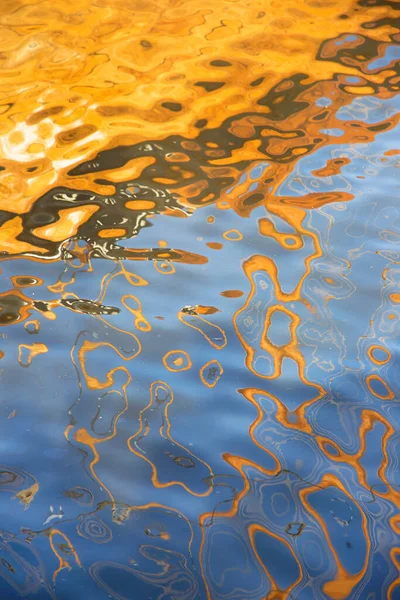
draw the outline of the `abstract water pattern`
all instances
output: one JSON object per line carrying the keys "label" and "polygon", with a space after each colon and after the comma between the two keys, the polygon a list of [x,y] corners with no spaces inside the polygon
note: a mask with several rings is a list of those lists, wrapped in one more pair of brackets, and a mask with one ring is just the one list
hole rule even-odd
{"label": "abstract water pattern", "polygon": [[1,465],[0,598],[116,600],[371,600],[400,598],[399,356],[400,314],[400,0],[78,0],[1,0],[0,7],[0,303]]}

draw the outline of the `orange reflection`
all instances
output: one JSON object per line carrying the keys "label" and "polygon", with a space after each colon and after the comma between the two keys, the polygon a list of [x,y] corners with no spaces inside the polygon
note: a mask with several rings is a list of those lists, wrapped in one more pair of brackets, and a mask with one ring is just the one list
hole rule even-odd
{"label": "orange reflection", "polygon": [[169,481],[164,483],[160,482],[156,466],[149,460],[145,453],[139,451],[136,445],[137,441],[148,436],[150,432],[150,429],[146,419],[146,412],[153,410],[158,403],[158,395],[161,390],[167,393],[166,401],[162,403],[162,423],[159,433],[162,438],[170,441],[174,447],[180,448],[185,454],[204,466],[208,475],[212,475],[211,467],[204,461],[174,439],[171,434],[171,425],[169,415],[169,409],[173,402],[174,398],[173,390],[164,382],[159,381],[153,383],[150,388],[150,400],[146,407],[141,411],[139,419],[140,423],[138,431],[128,439],[127,444],[128,448],[132,453],[146,462],[150,465],[152,474],[151,479],[153,486],[159,489],[175,486],[181,487],[187,492],[196,497],[202,497],[210,495],[213,489],[211,485],[208,485],[206,491],[202,493],[197,492],[190,488],[183,482],[176,480]]}
{"label": "orange reflection", "polygon": [[66,568],[69,570],[72,568],[68,561],[62,556],[59,550],[54,542],[53,538],[58,535],[64,539],[66,548],[68,552],[68,554],[72,554],[74,558],[77,565],[82,569],[82,565],[78,555],[74,547],[71,543],[67,536],[61,531],[55,528],[51,528],[49,532],[49,540],[51,548],[55,555],[59,561],[59,567],[54,571],[53,576],[53,582],[55,582],[58,575],[60,571]]}
{"label": "orange reflection", "polygon": [[318,485],[337,488],[348,497],[350,501],[355,503],[360,513],[362,522],[362,528],[366,545],[366,553],[362,569],[355,575],[350,574],[343,566],[340,561],[329,534],[328,528],[320,515],[312,506],[308,500],[308,496],[315,491],[315,485],[308,488],[302,489],[299,494],[302,502],[309,512],[318,523],[324,533],[324,538],[334,559],[336,567],[336,578],[324,584],[323,590],[326,595],[333,600],[343,600],[349,597],[356,585],[362,581],[368,567],[371,544],[369,537],[368,530],[367,518],[360,506],[351,494],[347,490],[339,478],[332,474],[326,473],[321,480]]}
{"label": "orange reflection", "polygon": [[188,315],[182,312],[178,312],[178,317],[181,322],[202,334],[204,338],[208,341],[210,345],[219,350],[225,347],[227,343],[227,338],[223,329],[219,326],[197,315]]}

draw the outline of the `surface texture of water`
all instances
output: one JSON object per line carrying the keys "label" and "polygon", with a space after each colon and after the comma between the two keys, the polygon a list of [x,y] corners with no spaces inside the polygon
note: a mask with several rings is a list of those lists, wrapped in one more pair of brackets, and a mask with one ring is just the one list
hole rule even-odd
{"label": "surface texture of water", "polygon": [[0,598],[43,600],[371,600],[400,598],[399,358],[400,310],[400,0],[0,0],[0,383],[1,387],[0,552]]}

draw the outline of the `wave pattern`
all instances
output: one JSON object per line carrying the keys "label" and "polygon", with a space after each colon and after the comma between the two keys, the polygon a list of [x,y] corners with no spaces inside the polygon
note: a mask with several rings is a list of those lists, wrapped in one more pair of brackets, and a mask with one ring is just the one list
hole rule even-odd
{"label": "wave pattern", "polygon": [[82,0],[79,4],[62,0],[3,0],[0,7],[0,367],[3,464],[0,469],[1,540],[0,594],[3,598],[205,600],[371,600],[400,598],[399,376],[397,362],[400,327],[400,221],[398,184],[400,161],[400,4],[397,0],[275,1]]}

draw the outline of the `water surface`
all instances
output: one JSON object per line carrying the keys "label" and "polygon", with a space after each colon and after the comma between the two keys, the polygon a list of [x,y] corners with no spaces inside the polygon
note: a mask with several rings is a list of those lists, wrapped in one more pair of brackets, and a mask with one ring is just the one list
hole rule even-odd
{"label": "water surface", "polygon": [[399,188],[400,144],[400,3],[396,0],[243,0],[79,0],[2,0],[0,7],[0,297],[1,470],[0,597],[5,599],[116,600],[371,600],[400,598],[399,436],[400,232]]}

